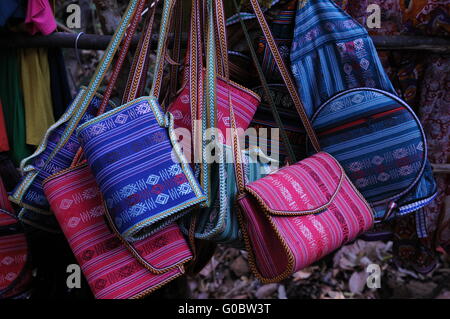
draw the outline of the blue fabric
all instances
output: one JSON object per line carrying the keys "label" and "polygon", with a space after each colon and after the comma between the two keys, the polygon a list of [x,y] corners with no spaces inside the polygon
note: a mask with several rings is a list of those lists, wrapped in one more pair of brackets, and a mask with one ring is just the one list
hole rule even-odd
{"label": "blue fabric", "polygon": [[300,95],[305,105],[308,116],[312,116],[322,103],[341,91],[358,87],[369,87],[381,89],[396,94],[394,89],[380,62],[374,45],[366,30],[330,0],[308,0],[303,8],[297,10],[294,33],[294,37],[291,50],[291,65]]}
{"label": "blue fabric", "polygon": [[418,119],[407,105],[397,97],[375,89],[364,88],[350,90],[339,94],[322,105],[312,118],[313,125],[318,135],[323,150],[331,154],[339,161],[354,184],[366,199],[375,209],[377,219],[383,216],[389,203],[393,200],[399,207],[399,214],[405,214],[413,211],[427,204],[423,199],[432,198],[436,191],[436,186],[433,179],[424,178],[423,171],[429,172],[429,166],[426,157],[426,140]]}
{"label": "blue fabric", "polygon": [[[68,141],[56,152],[51,160],[49,159],[59,145],[60,139],[67,127],[67,120],[54,128],[43,142],[45,149],[38,155],[31,159],[26,168],[28,172],[23,177],[12,193],[11,200],[29,209],[39,212],[50,212],[50,206],[44,193],[42,185],[43,180],[52,175],[70,166],[76,153],[81,145],[73,131]],[[101,101],[100,96],[95,96],[92,100],[87,110],[82,116],[80,123],[81,124],[93,118],[97,114]],[[74,107],[76,103],[72,103],[71,107],[63,117],[70,118],[71,114],[75,111]],[[78,98],[83,94],[84,90],[80,90],[77,96]],[[108,105],[107,109],[112,108]]]}
{"label": "blue fabric", "polygon": [[309,117],[313,119],[313,126],[317,130],[322,148],[335,157],[343,166],[350,179],[372,206],[376,217],[384,217],[391,202],[397,204],[392,217],[408,214],[428,204],[435,196],[436,186],[427,158],[426,141],[421,125],[411,108],[398,98],[392,85],[380,62],[374,45],[366,30],[333,2],[328,0],[308,0],[297,12],[291,55],[292,70]]}
{"label": "blue fabric", "polygon": [[185,159],[179,157],[167,129],[169,119],[163,116],[155,98],[143,97],[115,109],[86,123],[78,129],[78,135],[90,167],[102,192],[108,209],[112,216],[119,231],[126,240],[132,241],[144,238],[154,233],[168,224],[173,222],[187,213],[189,208],[205,200],[202,190],[193,176],[190,166],[184,163]]}
{"label": "blue fabric", "polygon": [[22,5],[21,4],[21,0],[3,0],[1,1],[0,2],[0,26],[4,26],[8,20],[9,18],[13,17],[20,18],[24,18],[24,9]]}

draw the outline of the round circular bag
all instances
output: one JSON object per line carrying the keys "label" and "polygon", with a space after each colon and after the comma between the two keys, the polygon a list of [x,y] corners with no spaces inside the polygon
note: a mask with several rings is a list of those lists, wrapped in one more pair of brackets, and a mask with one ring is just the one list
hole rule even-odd
{"label": "round circular bag", "polygon": [[327,101],[316,111],[312,118],[312,122],[323,150],[331,154],[339,161],[354,184],[374,209],[375,217],[379,219],[385,219],[414,211],[427,204],[435,197],[436,187],[427,158],[426,138],[419,120],[412,109],[403,101],[393,94],[381,90],[369,88],[355,88],[338,94]]}

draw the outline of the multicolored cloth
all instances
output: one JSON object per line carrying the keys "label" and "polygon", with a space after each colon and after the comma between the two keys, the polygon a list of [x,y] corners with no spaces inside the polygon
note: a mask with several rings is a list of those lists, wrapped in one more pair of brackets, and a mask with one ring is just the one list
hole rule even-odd
{"label": "multicolored cloth", "polygon": [[[381,52],[379,54],[384,67],[396,89],[397,93],[409,104],[414,107],[422,122],[427,138],[429,159],[432,164],[450,164],[450,145],[449,141],[450,131],[449,117],[450,107],[449,86],[450,60],[448,56],[421,52],[399,51]],[[434,174],[438,187],[438,194],[434,202],[418,213],[416,218],[409,218],[396,222],[394,229],[397,262],[404,267],[411,267],[420,271],[429,271],[435,263],[435,248],[441,246],[450,252],[450,225],[449,186],[450,182],[448,174]],[[371,4],[379,5],[381,9],[381,29],[368,29],[370,34],[377,35],[415,35],[448,36],[450,32],[450,2],[446,0],[441,1],[431,0],[412,0],[408,1],[394,0],[336,0],[336,2],[354,18],[365,26],[369,14],[366,9]],[[417,227],[417,220],[425,220],[426,231],[421,227]]]}
{"label": "multicolored cloth", "polygon": [[134,241],[146,238],[188,213],[188,209],[206,200],[205,196],[178,144],[174,131],[173,117],[170,112],[164,117],[156,97],[141,97],[101,115],[85,123],[78,128],[77,133],[90,167],[102,192],[107,206],[121,235],[127,240]]}
{"label": "multicolored cloth", "polygon": [[[25,208],[32,210],[38,213],[49,214],[50,207],[42,188],[42,181],[51,175],[70,166],[80,145],[73,131],[69,136],[68,141],[61,146],[61,137],[68,129],[67,127],[71,118],[78,112],[77,107],[78,102],[84,93],[84,89],[80,89],[79,93],[70,106],[65,114],[53,125],[48,129],[44,138],[34,154],[22,161],[21,168],[25,173],[21,181],[15,188],[10,197],[11,200]],[[91,119],[97,115],[99,107],[101,103],[101,96],[97,95],[92,100],[85,113],[79,114],[81,124]],[[109,104],[107,109],[110,109]]]}

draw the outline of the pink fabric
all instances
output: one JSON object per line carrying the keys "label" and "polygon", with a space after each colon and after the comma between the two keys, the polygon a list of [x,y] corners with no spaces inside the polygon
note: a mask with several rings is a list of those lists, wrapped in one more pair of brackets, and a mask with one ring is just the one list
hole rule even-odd
{"label": "pink fabric", "polygon": [[2,104],[0,99],[0,152],[5,152],[10,150],[7,133],[4,117],[3,109]]}
{"label": "pink fabric", "polygon": [[[29,284],[31,280],[31,268],[25,268],[27,263],[28,253],[28,247],[25,235],[22,233],[13,234],[4,236],[0,236],[0,292],[3,290],[8,289],[8,291],[4,293],[0,293],[1,297],[5,298],[15,296],[25,291],[29,288]],[[7,197],[7,194],[1,179],[0,180],[0,208],[12,214],[14,213],[13,209]],[[0,226],[7,226],[17,224],[17,220],[10,216],[10,215],[0,211]]]}
{"label": "pink fabric", "polygon": [[136,249],[152,266],[165,271],[160,274],[153,273],[142,266],[110,230],[104,218],[104,208],[99,189],[91,172],[86,165],[69,170],[45,182],[44,189],[53,211],[96,298],[101,299],[121,299],[134,298],[144,295],[168,282],[182,274],[183,264],[192,258],[189,248],[177,225],[173,224],[145,239],[133,244]]}
{"label": "pink fabric", "polygon": [[[10,201],[9,201],[7,192],[4,185],[0,177],[0,209],[10,212],[13,215],[14,211]],[[11,217],[6,217],[9,216],[5,214],[5,216],[0,219],[0,226],[7,225],[8,225],[17,221],[15,219]]]}
{"label": "pink fabric", "polygon": [[[230,84],[218,77],[216,89],[217,97],[217,112],[216,116],[217,120],[217,127],[223,135],[225,145],[227,143],[226,136],[227,132],[226,129],[231,127],[228,99],[228,88],[230,88],[231,100],[233,104],[233,108],[235,115],[237,128],[247,129],[253,117],[260,102],[260,98],[254,93],[244,89],[231,82]],[[178,96],[176,100],[170,105],[169,110],[174,117],[175,127],[187,128],[190,132],[192,129],[190,106],[190,94],[189,87],[187,84]]]}
{"label": "pink fabric", "polygon": [[25,22],[27,26],[29,34],[33,35],[39,32],[45,35],[51,34],[57,27],[53,12],[48,1],[49,0],[29,0],[28,3],[27,12]]}
{"label": "pink fabric", "polygon": [[[294,272],[304,268],[370,229],[373,224],[373,218],[372,211],[367,203],[355,189],[335,159],[328,154],[322,152],[295,164],[284,168],[259,180],[248,185],[248,189],[255,193],[258,200],[250,196],[245,197],[239,201],[247,221],[247,227],[259,271],[264,278],[272,279],[284,273],[288,264],[287,254],[267,220],[269,218],[287,244],[295,259]],[[337,194],[326,209],[321,213],[305,215],[306,211],[316,209],[330,202],[337,189]],[[271,210],[271,214],[264,218],[257,201],[264,202]],[[344,173],[340,188],[339,180]],[[284,274],[286,277],[291,274]]]}

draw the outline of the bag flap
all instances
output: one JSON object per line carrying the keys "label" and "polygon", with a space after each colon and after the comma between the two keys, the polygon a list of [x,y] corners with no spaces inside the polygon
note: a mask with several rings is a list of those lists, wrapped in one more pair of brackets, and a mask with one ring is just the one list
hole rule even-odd
{"label": "bag flap", "polygon": [[[56,217],[66,237],[73,243],[71,239],[81,233],[92,239],[99,239],[94,236],[99,236],[104,239],[111,236],[111,243],[108,249],[115,249],[120,246],[124,248],[115,254],[123,254],[122,258],[129,253],[145,268],[155,274],[165,273],[175,268],[181,268],[183,264],[191,259],[192,255],[184,238],[176,224],[170,224],[147,238],[132,243],[128,242],[118,234],[113,222],[106,214],[106,206],[90,169],[85,162],[57,173],[44,180],[43,185],[46,194],[51,204]],[[91,234],[87,230],[91,229],[96,224],[96,232]],[[79,199],[74,202],[74,198]]]}
{"label": "bag flap", "polygon": [[318,213],[326,210],[340,190],[345,174],[339,163],[330,155],[324,152],[320,152],[293,165],[285,167],[276,172],[271,174],[248,185],[246,189],[265,209],[269,214],[276,215],[302,215]]}

